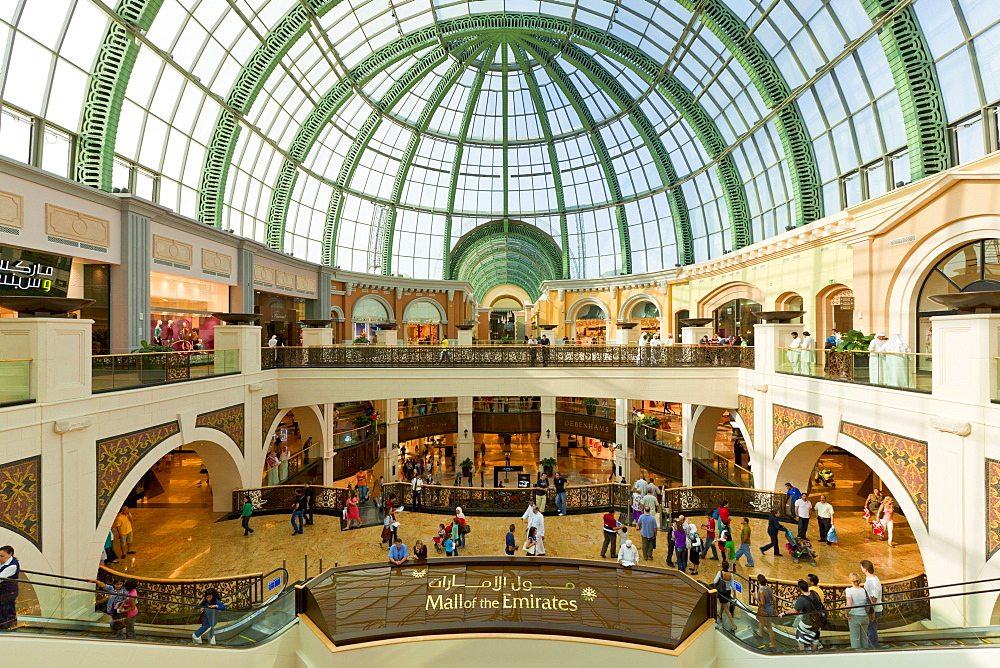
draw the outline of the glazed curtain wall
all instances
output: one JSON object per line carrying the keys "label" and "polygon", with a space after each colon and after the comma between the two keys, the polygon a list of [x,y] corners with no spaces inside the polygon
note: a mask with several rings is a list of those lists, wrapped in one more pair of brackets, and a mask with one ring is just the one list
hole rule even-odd
{"label": "glazed curtain wall", "polygon": [[[124,188],[183,213],[306,258],[350,269],[436,278],[448,274],[450,250],[462,235],[489,220],[510,217],[537,227],[560,244],[563,276],[580,277],[647,271],[707,259],[997,148],[994,104],[1000,97],[1000,4],[989,0],[660,0],[558,2],[413,0],[405,2],[318,0],[11,0],[0,7],[4,52],[0,73],[0,153],[103,189]],[[469,15],[485,18],[478,26],[462,24]]]}

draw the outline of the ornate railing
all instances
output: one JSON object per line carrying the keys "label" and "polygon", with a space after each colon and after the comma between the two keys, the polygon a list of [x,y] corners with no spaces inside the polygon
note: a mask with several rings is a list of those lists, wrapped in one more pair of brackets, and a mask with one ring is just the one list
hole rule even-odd
{"label": "ornate railing", "polygon": [[737,487],[744,488],[751,488],[753,484],[753,476],[751,472],[703,445],[695,442],[693,450],[693,460],[712,472],[724,482],[728,482]]}
{"label": "ornate railing", "polygon": [[740,348],[741,352],[740,367],[748,369],[755,369],[755,348],[751,346],[744,346]]}
{"label": "ornate railing", "polygon": [[[191,607],[203,598],[206,588],[215,588],[229,610],[249,610],[261,604],[269,596],[280,593],[288,584],[288,573],[283,567],[266,574],[260,573],[201,579],[166,579],[138,576],[132,572],[122,573],[100,566],[97,579],[104,583],[133,577],[138,583],[137,591],[141,597],[138,604],[140,622],[154,619],[159,623],[166,623],[172,616],[175,624],[191,623],[198,618],[200,610]],[[107,598],[107,593],[98,593],[98,604]]]}
{"label": "ornate railing", "polygon": [[[882,582],[884,602],[890,602],[894,605],[885,605],[878,624],[880,629],[899,627],[930,618],[930,602],[925,598],[930,595],[927,578],[923,572],[909,577]],[[845,590],[850,584],[833,584],[821,582],[819,586],[824,596],[824,607],[828,610],[827,617],[831,630],[840,631],[847,630]],[[781,610],[790,608],[800,593],[797,582],[767,578],[776,600],[775,609]],[[759,585],[755,578],[750,578],[746,601],[756,604]],[[793,624],[794,615],[783,620],[775,619],[776,624]]]}
{"label": "ornate railing", "polygon": [[601,417],[607,419],[616,419],[616,407],[614,399],[609,400],[605,399],[608,402],[604,404],[587,404],[580,401],[576,401],[565,399],[556,400],[556,411],[565,413],[586,415],[594,417]]}
{"label": "ornate railing", "polygon": [[[535,498],[534,489],[513,487],[501,488],[487,488],[423,485],[422,504],[424,510],[452,512],[457,505],[466,513],[499,514],[521,514]],[[624,507],[630,500],[628,486],[614,483],[591,485],[567,486],[567,511],[590,512]],[[394,494],[405,507],[413,504],[411,485],[405,483],[391,483],[384,486],[384,494]],[[547,493],[547,509],[555,510],[555,490],[550,487]]]}
{"label": "ornate railing", "polygon": [[187,351],[140,353],[117,355],[96,355],[92,357],[92,391],[96,393],[191,380],[236,373],[240,371],[239,350],[216,350],[212,351]]}
{"label": "ornate railing", "polygon": [[[303,485],[280,485],[274,486],[232,490],[232,512],[237,515],[242,511],[245,495],[249,497],[255,511],[270,512],[290,512],[297,492]],[[315,504],[313,508],[320,511],[340,512],[346,505],[347,497],[347,489],[321,486],[313,486]]]}
{"label": "ornate railing", "polygon": [[398,407],[398,419],[404,419],[438,413],[457,412],[457,402],[451,401],[444,401],[440,402],[430,402]]}
{"label": "ornate railing", "polygon": [[674,481],[681,481],[683,477],[680,436],[676,434],[644,425],[637,424],[632,427],[634,431],[634,455],[636,463],[644,470],[656,473]]}
{"label": "ornate railing", "polygon": [[456,367],[612,367],[638,366],[685,367],[740,367],[741,347],[725,346],[666,346],[652,350],[649,357],[639,358],[636,346],[615,345],[593,346],[535,346],[513,345],[491,346],[450,346],[446,352],[439,347],[419,346],[364,346],[343,345],[335,346],[263,348],[261,358],[262,368],[320,368],[427,367],[447,366]]}
{"label": "ornate railing", "polygon": [[729,501],[729,512],[734,515],[747,515],[766,518],[774,509],[784,519],[787,511],[786,497],[785,493],[764,490],[719,486],[707,486],[705,487],[684,487],[668,489],[664,491],[664,504],[668,512],[674,514],[700,512],[704,513],[718,508],[722,501]]}

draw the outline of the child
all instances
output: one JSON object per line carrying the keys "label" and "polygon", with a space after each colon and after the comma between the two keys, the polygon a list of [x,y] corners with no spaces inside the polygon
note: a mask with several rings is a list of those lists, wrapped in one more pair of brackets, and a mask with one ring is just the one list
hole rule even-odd
{"label": "child", "polygon": [[457,549],[457,544],[455,540],[449,536],[445,541],[445,548],[446,556],[459,556]]}

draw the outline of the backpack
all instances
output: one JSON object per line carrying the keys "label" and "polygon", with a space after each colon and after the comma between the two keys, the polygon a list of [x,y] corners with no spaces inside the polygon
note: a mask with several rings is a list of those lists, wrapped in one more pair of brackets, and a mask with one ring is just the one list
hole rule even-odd
{"label": "backpack", "polygon": [[717,521],[721,521],[721,519],[718,508],[716,508],[713,512],[711,518]]}
{"label": "backpack", "polygon": [[825,630],[830,630],[830,626],[825,606],[815,591],[811,591],[809,597],[811,598],[813,606],[813,617],[811,621],[815,622],[819,621],[819,628]]}

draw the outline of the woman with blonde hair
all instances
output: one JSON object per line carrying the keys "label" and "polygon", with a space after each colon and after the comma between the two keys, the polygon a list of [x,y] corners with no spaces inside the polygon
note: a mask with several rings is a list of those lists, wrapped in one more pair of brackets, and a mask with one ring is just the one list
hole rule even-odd
{"label": "woman with blonde hair", "polygon": [[894,501],[891,496],[887,495],[882,500],[880,508],[880,520],[885,528],[885,534],[889,547],[894,547],[892,542],[894,519],[893,521],[894,509]]}
{"label": "woman with blonde hair", "polygon": [[869,648],[867,632],[869,623],[868,610],[869,597],[863,585],[864,580],[858,573],[850,573],[849,578],[852,586],[845,590],[845,607],[849,608],[847,615],[850,640],[852,649],[865,649]]}

